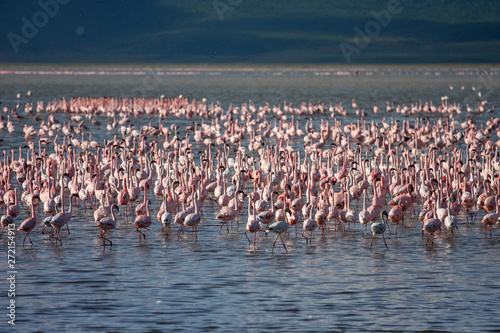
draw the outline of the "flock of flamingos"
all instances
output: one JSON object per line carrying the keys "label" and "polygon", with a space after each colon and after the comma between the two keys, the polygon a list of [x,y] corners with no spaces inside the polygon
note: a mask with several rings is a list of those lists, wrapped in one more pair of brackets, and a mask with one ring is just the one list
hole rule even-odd
{"label": "flock of flamingos", "polygon": [[[246,223],[245,234],[250,245],[259,242],[259,233],[275,233],[273,252],[279,238],[287,252],[283,236],[304,238],[304,242],[312,242],[314,234],[336,232],[368,234],[368,226],[371,233],[371,249],[376,235],[381,235],[387,249],[386,234],[397,236],[399,227],[418,214],[425,243],[432,246],[436,232],[453,239],[459,224],[482,222],[485,236],[491,237],[493,225],[499,223],[500,163],[499,118],[492,117],[483,124],[476,124],[471,114],[493,111],[483,100],[463,122],[455,120],[462,107],[443,100],[441,104],[419,103],[409,106],[395,106],[391,102],[381,108],[374,106],[370,113],[379,113],[391,120],[370,121],[365,110],[359,108],[353,99],[350,111],[341,104],[303,103],[296,107],[287,102],[276,106],[256,106],[251,102],[225,109],[219,104],[180,96],[176,98],[76,98],[24,104],[24,108],[4,108],[5,115],[0,115],[0,133],[21,131],[13,125],[11,118],[31,117],[38,121],[36,126],[23,125],[24,142],[19,148],[3,151],[3,159],[0,163],[0,201],[2,230],[15,225],[32,244],[30,233],[41,232],[59,244],[69,231],[74,209],[93,210],[95,229],[104,246],[112,244],[112,230],[118,225],[122,228],[136,228],[140,243],[155,224],[165,233],[175,232],[177,237],[192,237],[194,242],[206,218],[203,213],[205,202],[217,211],[215,217],[220,222],[219,233],[235,232],[232,223]],[[106,127],[108,140],[96,142],[88,128],[89,122],[98,128]],[[170,121],[175,118],[193,119],[192,125],[181,128]],[[342,124],[341,119],[349,113],[361,116],[356,122]],[[137,128],[132,124],[140,117],[149,119],[149,124]],[[155,197],[161,204],[154,215],[152,201]],[[395,113],[404,120],[396,121],[390,117]]]}

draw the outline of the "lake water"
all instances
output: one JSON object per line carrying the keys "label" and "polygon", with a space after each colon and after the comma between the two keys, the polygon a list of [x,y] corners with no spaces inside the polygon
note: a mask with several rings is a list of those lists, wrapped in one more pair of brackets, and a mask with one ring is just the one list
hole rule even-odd
{"label": "lake water", "polygon": [[[324,332],[329,331],[470,332],[500,331],[500,230],[494,226],[493,238],[485,238],[481,222],[465,223],[465,216],[461,215],[457,236],[452,240],[446,232],[436,236],[433,247],[421,239],[421,222],[411,218],[399,232],[397,238],[387,235],[388,251],[381,240],[377,238],[370,252],[371,236],[361,236],[358,225],[356,233],[332,232],[322,237],[318,231],[310,246],[292,232],[285,239],[288,252],[278,242],[273,255],[271,249],[274,238],[262,236],[256,247],[249,246],[244,234],[245,222],[232,226],[229,234],[220,234],[213,204],[207,203],[197,242],[189,231],[178,239],[173,232],[168,236],[160,233],[161,226],[155,219],[145,242],[140,243],[134,227],[123,222],[110,234],[114,245],[103,247],[91,211],[76,210],[70,223],[71,235],[62,232],[62,246],[41,233],[40,225],[30,234],[35,246],[22,247],[23,233],[16,236],[16,330],[35,332],[206,332]],[[21,93],[22,106],[27,102],[26,92],[31,89],[34,100],[48,101],[56,98],[78,96],[120,96],[173,97],[179,95],[221,103],[224,108],[253,100],[258,107],[268,101],[271,106],[285,100],[296,105],[303,101],[342,102],[351,111],[349,116],[340,118],[343,123],[358,120],[350,106],[352,98],[368,111],[367,121],[380,121],[382,117],[391,118],[384,112],[374,115],[371,108],[376,104],[384,110],[386,101],[409,105],[420,100],[440,103],[443,96],[448,96],[450,102],[477,106],[478,92],[492,104],[500,105],[500,67],[487,65],[441,66],[316,67],[310,66],[245,67],[124,65],[0,65],[0,99],[4,106],[15,107],[17,93]],[[23,139],[23,123],[34,124],[32,118],[13,119],[17,132],[0,131],[3,149],[17,147]],[[11,331],[6,315],[7,298],[3,298],[0,331]],[[3,269],[2,293],[6,294],[7,259],[5,254],[0,265]],[[163,124],[190,125],[194,119],[166,119]],[[111,136],[106,131],[90,127],[99,140]],[[482,124],[494,114],[472,114]],[[7,242],[4,234],[0,242],[1,253],[7,253]],[[462,120],[470,115],[464,109],[457,119]],[[148,119],[142,118],[137,123],[146,123]],[[18,226],[24,217],[15,219]],[[393,113],[394,118],[405,119]]]}

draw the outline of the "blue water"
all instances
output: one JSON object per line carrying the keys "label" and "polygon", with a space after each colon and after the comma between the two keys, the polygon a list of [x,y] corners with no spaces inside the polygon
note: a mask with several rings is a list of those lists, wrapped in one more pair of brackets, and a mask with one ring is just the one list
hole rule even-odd
{"label": "blue water", "polygon": [[[187,232],[178,239],[174,233],[167,236],[160,233],[161,227],[155,218],[146,240],[140,243],[134,227],[122,221],[111,234],[113,246],[103,247],[90,210],[77,209],[70,223],[71,235],[62,230],[62,246],[41,233],[40,225],[30,234],[35,245],[22,248],[22,234],[16,236],[16,330],[35,332],[177,332],[264,332],[386,331],[395,332],[471,332],[500,330],[500,278],[500,229],[493,227],[493,238],[485,238],[481,223],[467,223],[461,214],[457,236],[452,240],[447,233],[437,234],[433,246],[421,239],[421,222],[411,217],[399,231],[397,238],[387,235],[388,251],[378,237],[370,251],[371,236],[361,236],[358,224],[356,234],[331,231],[323,237],[317,232],[310,246],[292,230],[286,239],[287,253],[278,241],[274,254],[270,251],[275,237],[262,235],[255,248],[249,245],[244,234],[245,215],[239,225],[233,224],[229,234],[220,234],[213,204],[206,203],[197,243],[192,232]],[[384,111],[375,116],[370,109],[376,104],[383,108],[387,100],[406,105],[421,100],[439,103],[442,96],[448,96],[450,102],[475,105],[478,91],[492,104],[500,105],[499,66],[435,66],[340,68],[258,67],[254,70],[223,67],[186,69],[156,66],[121,66],[3,65],[4,74],[0,75],[0,99],[4,106],[15,107],[17,92],[22,93],[22,103],[28,102],[25,92],[31,89],[34,101],[75,96],[186,96],[220,102],[225,107],[253,100],[258,106],[268,102],[273,105],[285,99],[295,105],[303,101],[342,102],[351,112],[348,117],[339,118],[344,124],[357,119],[350,107],[352,98],[369,112],[367,120],[380,121],[382,117],[390,118]],[[2,149],[17,147],[23,139],[22,126],[35,121],[26,118],[13,120],[17,132],[1,131]],[[6,293],[7,260],[5,255],[0,264],[2,268],[1,293]],[[99,140],[110,135],[105,131],[89,126]],[[190,125],[194,120],[170,119],[163,122]],[[493,114],[473,114],[477,122],[485,122]],[[11,331],[2,312],[0,331]],[[4,235],[0,242],[1,253],[7,253],[7,243]],[[457,120],[465,119],[469,114],[464,110]],[[1,307],[5,309],[9,300],[5,297]],[[138,119],[137,124],[146,123],[148,119]],[[153,198],[153,217],[157,210]],[[65,115],[55,115],[63,122]],[[18,226],[24,217],[15,219]],[[359,77],[352,74],[360,69]]]}

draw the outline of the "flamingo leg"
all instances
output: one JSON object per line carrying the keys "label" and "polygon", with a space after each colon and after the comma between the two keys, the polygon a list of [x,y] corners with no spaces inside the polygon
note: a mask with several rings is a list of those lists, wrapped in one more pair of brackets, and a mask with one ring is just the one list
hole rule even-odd
{"label": "flamingo leg", "polygon": [[477,215],[479,211],[478,209],[474,215],[473,220],[472,218],[472,223],[474,223]]}
{"label": "flamingo leg", "polygon": [[306,240],[306,245],[308,242],[308,237],[304,235],[304,231],[302,234],[302,238],[303,236]]}
{"label": "flamingo leg", "polygon": [[385,237],[383,232],[382,234],[382,238],[383,236],[384,243],[387,249],[389,249],[386,242]]}
{"label": "flamingo leg", "polygon": [[108,241],[109,241],[110,245],[111,247],[112,245],[112,241],[108,238],[105,239]]}
{"label": "flamingo leg", "polygon": [[58,239],[62,245],[62,240],[58,237],[59,235],[59,230],[61,229],[57,229],[52,231],[54,232],[52,233],[51,234],[51,238],[53,238],[57,241]]}
{"label": "flamingo leg", "polygon": [[177,233],[178,239],[179,239],[181,232],[185,231],[184,230],[184,227],[186,226],[182,225],[180,226],[179,227]]}
{"label": "flamingo leg", "polygon": [[[247,235],[247,231],[245,231],[245,235],[248,240],[249,244],[249,246],[251,242],[248,236]],[[254,240],[254,242],[255,242],[255,241]]]}
{"label": "flamingo leg", "polygon": [[136,230],[139,234],[140,242],[141,240],[141,235],[144,236],[144,241],[146,238],[146,237],[144,233],[139,230],[141,229],[137,228],[136,229]]}
{"label": "flamingo leg", "polygon": [[107,240],[110,244],[111,247],[112,245],[112,241],[107,238],[104,237],[105,232],[103,232],[102,235],[103,242],[104,246],[106,246],[106,242]]}
{"label": "flamingo leg", "polygon": [[62,241],[59,237],[60,233],[60,229],[58,229],[57,232],[57,238],[60,242],[62,245]]}
{"label": "flamingo leg", "polygon": [[426,241],[426,245],[433,234],[431,233],[428,237]]}
{"label": "flamingo leg", "polygon": [[287,252],[287,250],[286,246],[284,242],[281,234],[279,234],[279,236],[281,240],[286,252]]}
{"label": "flamingo leg", "polygon": [[371,244],[370,247],[370,251],[372,248],[374,237],[376,235],[372,234]]}
{"label": "flamingo leg", "polygon": [[275,239],[274,244],[273,242],[272,253],[275,253],[273,252],[275,247],[275,246],[277,239],[278,241],[279,233],[278,235]]}

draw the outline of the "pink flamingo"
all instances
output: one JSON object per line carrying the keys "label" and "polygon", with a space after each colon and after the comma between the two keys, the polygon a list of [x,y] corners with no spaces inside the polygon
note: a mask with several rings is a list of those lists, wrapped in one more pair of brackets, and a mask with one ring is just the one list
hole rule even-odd
{"label": "pink flamingo", "polygon": [[444,220],[444,224],[447,229],[451,231],[452,236],[453,238],[454,233],[454,229],[458,229],[458,220],[456,216],[452,214],[451,207],[451,197],[449,197],[449,203],[447,209],[448,213]]}
{"label": "pink flamingo", "polygon": [[151,225],[152,221],[151,219],[149,207],[147,199],[147,183],[144,183],[144,199],[143,203],[145,204],[146,210],[145,214],[143,215],[138,215],[135,220],[133,224],[136,228],[136,230],[139,234],[139,240],[141,240],[141,234],[146,240],[146,235],[142,232],[139,230],[144,228],[144,229],[148,230],[150,229],[146,229]]}
{"label": "pink flamingo", "polygon": [[[137,216],[141,215],[145,215],[147,211],[146,206],[150,206],[149,205],[151,202],[149,200],[145,200],[144,202],[137,205],[135,211],[135,212]],[[145,181],[143,185],[144,189],[144,192],[146,192],[149,187],[148,183],[146,182]],[[144,197],[146,198],[146,194]]]}
{"label": "pink flamingo", "polygon": [[111,247],[112,245],[112,241],[105,237],[105,233],[110,230],[114,229],[116,226],[116,222],[115,209],[118,209],[118,207],[115,203],[111,208],[111,216],[107,216],[100,219],[96,221],[97,226],[100,228],[100,236],[103,241],[103,245],[105,246],[107,240],[110,244]]}
{"label": "pink flamingo", "polygon": [[73,205],[71,198],[70,199],[70,207],[67,213],[64,212],[64,203],[65,205],[64,196],[64,186],[63,179],[61,176],[61,212],[55,215],[50,222],[51,226],[52,226],[53,230],[51,234],[51,238],[54,238],[62,243],[58,236],[61,228],[66,224],[67,228],[68,234],[70,233],[68,223],[72,217]]}
{"label": "pink flamingo", "polygon": [[18,202],[17,187],[14,191],[14,194],[15,200],[14,204],[9,205],[8,209],[7,210],[7,214],[15,218],[16,217],[20,214],[20,208],[18,204]]}
{"label": "pink flamingo", "polygon": [[[489,213],[484,216],[481,222],[483,223],[484,227],[485,237],[487,228],[489,229],[490,237],[492,236],[491,227],[494,224],[498,223],[500,219],[500,205],[497,204],[496,211],[493,213]],[[498,200],[500,197],[500,195],[497,195],[496,199]]]}
{"label": "pink flamingo", "polygon": [[[306,240],[306,244],[307,244],[309,240],[309,243],[312,244],[312,239],[314,230],[318,227],[318,224],[316,220],[314,219],[313,218],[313,209],[311,209],[310,212],[309,219],[304,220],[303,225],[303,229],[302,238],[303,236]],[[304,234],[306,231],[310,232],[310,239]]]}
{"label": "pink flamingo", "polygon": [[247,231],[248,232],[254,233],[254,245],[255,245],[257,238],[257,234],[261,227],[260,226],[260,222],[257,220],[256,215],[256,210],[254,207],[252,210],[252,200],[251,196],[248,196],[249,201],[248,208],[248,218],[246,226],[245,236],[246,236],[250,245],[251,241],[247,235]]}
{"label": "pink flamingo", "polygon": [[426,241],[426,245],[430,239],[432,244],[433,244],[434,234],[436,231],[440,230],[442,226],[442,222],[437,217],[436,208],[437,204],[436,203],[433,210],[429,213],[433,215],[431,215],[423,221],[422,232],[426,232],[430,234],[429,235]]}
{"label": "pink flamingo", "polygon": [[184,227],[192,227],[195,233],[195,238],[197,242],[197,227],[198,225],[201,221],[201,217],[200,210],[198,206],[198,196],[196,192],[193,194],[194,212],[190,214],[187,215],[184,220]]}
{"label": "pink flamingo", "polygon": [[228,222],[232,221],[233,220],[237,217],[237,210],[231,207],[227,206],[221,208],[221,209],[216,216],[216,219],[222,221],[222,223],[219,229],[219,233],[225,224],[227,228],[227,233],[229,233],[229,227]]}
{"label": "pink flamingo", "polygon": [[391,222],[396,224],[395,236],[397,237],[397,234],[398,226],[400,222],[404,221],[404,206],[401,204],[395,205],[397,206],[392,207],[388,214],[388,218]]}
{"label": "pink flamingo", "polygon": [[123,189],[120,190],[118,194],[117,200],[119,205],[128,207],[127,206],[129,203],[130,199],[130,195],[128,191],[127,184],[127,177],[125,174],[123,177]]}
{"label": "pink flamingo", "polygon": [[[34,245],[29,235],[29,234],[35,227],[37,223],[35,212],[35,206],[32,202],[31,208],[31,217],[28,218],[23,221],[19,227],[18,230],[25,232],[26,234],[23,240],[23,246],[24,248],[26,236],[29,240],[32,245]],[[36,198],[39,200],[39,196],[32,196],[32,201]]]}

